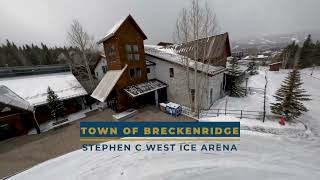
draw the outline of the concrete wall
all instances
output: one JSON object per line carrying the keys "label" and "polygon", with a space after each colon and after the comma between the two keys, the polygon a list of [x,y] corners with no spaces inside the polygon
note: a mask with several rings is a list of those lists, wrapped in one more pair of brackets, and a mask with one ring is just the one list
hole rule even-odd
{"label": "concrete wall", "polygon": [[[146,55],[146,59],[155,63],[156,65],[153,72],[151,71],[150,77],[153,77],[167,84],[168,84],[167,92],[168,100],[185,106],[190,107],[189,94],[188,95],[186,68],[183,67],[177,64],[172,63],[162,60]],[[200,86],[200,90],[199,97],[201,100],[201,109],[207,109],[211,106],[209,96],[210,98],[210,89],[213,88],[213,102],[220,98],[221,89],[221,85],[223,81],[223,72],[215,76],[207,78],[207,75],[202,73],[198,73],[198,78]],[[194,90],[194,71],[190,69],[190,87]],[[170,77],[170,68],[174,68],[174,77]]]}

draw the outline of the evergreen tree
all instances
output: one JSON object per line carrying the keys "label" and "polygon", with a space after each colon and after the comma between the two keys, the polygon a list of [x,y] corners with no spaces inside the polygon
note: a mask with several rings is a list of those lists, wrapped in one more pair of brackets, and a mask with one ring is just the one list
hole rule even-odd
{"label": "evergreen tree", "polygon": [[253,75],[258,74],[257,68],[258,70],[257,63],[254,61],[252,61],[248,63],[248,70],[250,75]]}
{"label": "evergreen tree", "polygon": [[303,105],[302,101],[306,101],[311,100],[304,89],[301,88],[302,82],[300,77],[300,73],[297,69],[293,69],[289,74],[283,82],[283,83],[274,96],[275,97],[277,102],[275,103],[271,103],[271,109],[274,114],[278,114],[280,115],[284,113],[288,115],[286,116],[291,120],[296,118],[300,116],[302,113],[307,111],[307,108]]}
{"label": "evergreen tree", "polygon": [[59,117],[63,117],[64,115],[64,109],[63,102],[60,101],[58,97],[53,90],[49,87],[48,86],[47,93],[47,105],[51,115],[51,117],[57,120]]}
{"label": "evergreen tree", "polygon": [[313,61],[314,48],[315,46],[312,41],[310,33],[305,41],[304,40],[303,47],[301,49],[300,66],[303,68],[312,66],[314,64]]}
{"label": "evergreen tree", "polygon": [[228,69],[228,73],[231,77],[230,84],[230,96],[235,97],[243,97],[245,93],[245,89],[241,86],[242,81],[243,83],[243,78],[242,73],[238,64],[238,61],[234,59],[229,63],[231,63],[230,67]]}
{"label": "evergreen tree", "polygon": [[298,43],[297,45],[295,41],[292,42],[292,43],[287,46],[284,50],[281,55],[281,59],[280,57],[279,61],[285,59],[285,68],[287,69],[292,68],[294,67],[295,57],[297,52],[299,48]]}

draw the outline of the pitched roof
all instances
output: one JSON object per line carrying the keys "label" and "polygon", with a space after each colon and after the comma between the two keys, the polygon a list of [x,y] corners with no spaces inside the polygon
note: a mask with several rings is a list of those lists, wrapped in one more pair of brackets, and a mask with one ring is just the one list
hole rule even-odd
{"label": "pitched roof", "polygon": [[65,72],[63,73],[41,74],[37,75],[19,76],[15,77],[3,78],[0,79],[0,85],[4,85],[12,91],[17,95],[26,101],[32,106],[36,106],[46,104],[47,94],[47,88],[50,87],[58,96],[62,100],[82,96],[88,94],[71,72]]}
{"label": "pitched roof", "polygon": [[127,67],[127,64],[123,69],[119,70],[111,70],[107,71],[107,72],[102,79],[91,95],[91,97],[92,97],[100,101],[100,102],[104,102],[106,100],[113,88],[116,84],[120,78],[122,74],[123,74]]}
{"label": "pitched roof", "polygon": [[121,26],[125,21],[129,20],[142,35],[144,40],[147,39],[146,35],[144,33],[135,21],[131,15],[129,15],[127,16],[122,18],[110,28],[107,32],[107,33],[104,38],[103,38],[96,43],[98,44],[103,43],[105,41],[109,39],[114,36]]}
{"label": "pitched roof", "polygon": [[282,62],[276,62],[269,64],[269,66],[272,65],[282,64]]}
{"label": "pitched roof", "polygon": [[32,106],[25,100],[19,96],[14,92],[7,87],[3,85],[0,85],[0,103],[11,106],[15,107],[19,109],[21,109],[31,111],[33,110]]}
{"label": "pitched roof", "polygon": [[[183,66],[187,66],[187,62],[188,62],[191,69],[195,69],[195,61],[189,58],[186,59],[186,57],[176,53],[174,49],[170,48],[163,47],[161,46],[145,45],[145,49],[146,57],[150,56],[158,58],[158,59],[177,64]],[[217,73],[225,70],[225,67],[221,66],[214,66],[210,65],[199,62],[197,64],[197,69],[202,72],[213,75]]]}
{"label": "pitched roof", "polygon": [[204,38],[203,38],[185,43],[170,46],[174,48],[177,53],[188,57],[192,59],[194,56],[194,48],[196,48],[196,42],[198,46],[198,53],[200,57],[206,56],[205,57],[205,59],[220,58],[226,50],[227,54],[227,57],[231,56],[230,44],[229,39],[228,33],[223,33],[225,34],[221,34]]}

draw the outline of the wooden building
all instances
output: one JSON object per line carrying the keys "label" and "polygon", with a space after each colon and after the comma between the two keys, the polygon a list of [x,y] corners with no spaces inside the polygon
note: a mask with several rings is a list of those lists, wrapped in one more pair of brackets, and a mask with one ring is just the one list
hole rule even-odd
{"label": "wooden building", "polygon": [[[150,89],[142,87],[148,87],[147,70],[144,51],[144,44],[143,42],[147,37],[132,17],[131,14],[118,22],[108,31],[106,36],[97,43],[103,45],[107,62],[108,70],[94,91],[91,95],[94,98],[102,102],[107,101],[110,107],[117,111],[122,111],[134,106],[137,104],[137,97],[132,97],[128,91],[125,91],[128,87],[138,85],[141,87],[139,91],[145,91],[149,93],[152,92],[157,91],[157,87],[155,87]],[[138,96],[143,95],[146,93],[140,92]],[[159,87],[163,87],[164,83]]]}
{"label": "wooden building", "polygon": [[282,65],[282,63],[280,62],[277,62],[269,64],[269,71],[279,71],[279,70]]}
{"label": "wooden building", "polygon": [[65,65],[54,65],[52,66],[35,66],[13,67],[8,67],[0,68],[0,136],[4,137],[8,137],[27,133],[30,129],[34,127],[38,128],[41,123],[51,120],[50,113],[47,106],[47,88],[50,87],[58,96],[61,101],[63,101],[65,109],[63,114],[67,115],[78,111],[84,108],[84,97],[88,94],[76,78],[70,71],[69,66]]}

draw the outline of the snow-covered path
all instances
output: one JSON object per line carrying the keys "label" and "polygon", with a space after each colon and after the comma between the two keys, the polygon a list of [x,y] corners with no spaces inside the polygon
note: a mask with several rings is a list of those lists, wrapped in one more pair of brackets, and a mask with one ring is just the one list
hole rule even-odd
{"label": "snow-covered path", "polygon": [[320,160],[319,156],[320,148],[320,143],[319,139],[310,138],[302,139],[287,138],[283,136],[260,134],[247,131],[240,131],[242,132],[239,152],[209,152],[205,153],[197,152],[84,152],[80,150],[70,153],[59,158],[53,159],[43,163],[12,178],[13,179],[100,179],[128,179],[132,180],[139,179],[224,179],[303,179],[318,179],[320,175]]}

